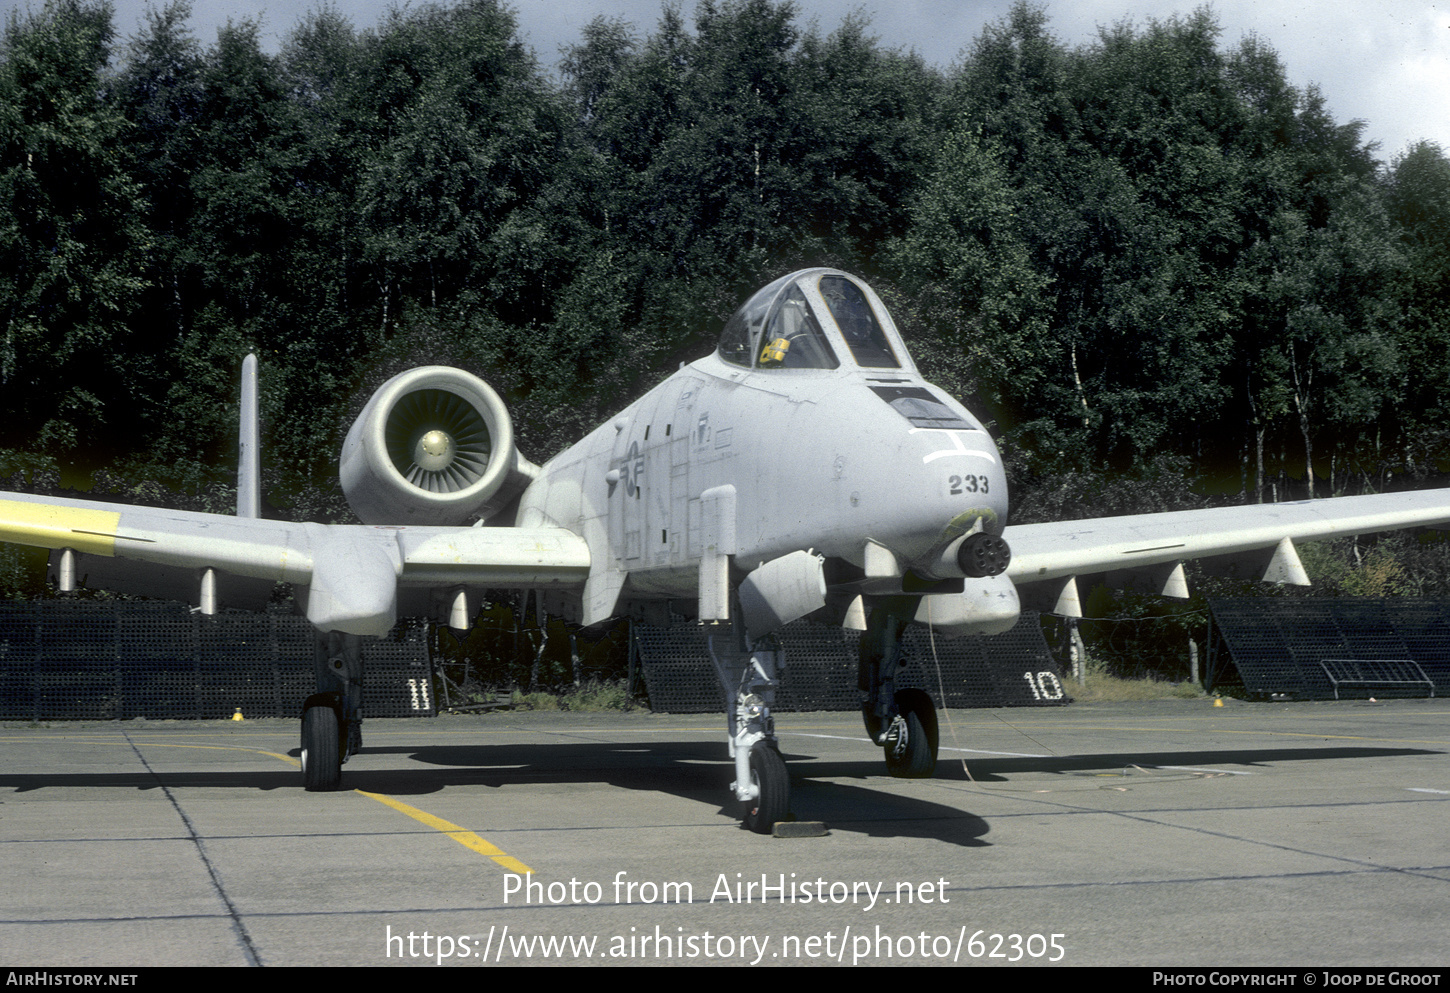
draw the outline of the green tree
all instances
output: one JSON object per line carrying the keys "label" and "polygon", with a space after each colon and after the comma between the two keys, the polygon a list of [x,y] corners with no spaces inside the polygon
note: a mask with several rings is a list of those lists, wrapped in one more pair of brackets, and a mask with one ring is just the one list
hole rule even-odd
{"label": "green tree", "polygon": [[10,13],[0,49],[0,214],[5,220],[0,230],[0,401],[7,437],[19,444],[70,455],[80,444],[100,442],[135,426],[128,395],[132,357],[149,351],[146,339],[133,333],[136,304],[145,285],[144,255],[148,247],[141,190],[129,174],[123,151],[127,121],[105,102],[101,86],[112,39],[110,7],[76,0],[50,0],[40,13]]}
{"label": "green tree", "polygon": [[828,263],[867,269],[886,236],[906,230],[906,204],[926,167],[937,75],[914,57],[881,50],[860,19],[850,18],[829,36],[797,27],[795,6],[766,0],[736,0],[698,5],[692,35],[676,9],[667,8],[655,32],[639,43],[618,23],[596,22],[563,61],[576,104],[579,148],[565,179],[588,193],[576,201],[581,222],[572,233],[582,249],[572,257],[593,286],[606,271],[635,296],[617,312],[622,320],[619,352],[637,375],[649,367],[700,352],[743,295],[792,266]]}
{"label": "green tree", "polygon": [[913,206],[908,232],[891,246],[889,264],[896,283],[906,294],[896,318],[907,322],[928,377],[961,395],[974,394],[999,416],[1020,424],[1032,420],[1039,411],[1025,399],[1043,394],[1051,361],[1048,355],[1051,280],[1035,267],[1019,221],[1021,191],[1013,188],[995,141],[981,139],[975,132],[960,129],[943,140],[934,172]]}
{"label": "green tree", "polygon": [[364,228],[363,249],[379,286],[385,330],[398,300],[414,299],[433,307],[471,289],[470,303],[483,302],[523,320],[536,319],[541,302],[537,287],[524,275],[495,264],[496,257],[514,250],[513,239],[530,236],[509,224],[511,214],[536,196],[557,157],[560,123],[555,102],[545,88],[532,54],[517,40],[512,15],[495,0],[475,0],[450,8],[430,6],[393,12],[366,45],[361,82],[374,96],[371,140],[358,191],[358,212]]}
{"label": "green tree", "polygon": [[1385,178],[1384,197],[1393,230],[1404,252],[1402,295],[1404,312],[1399,344],[1405,368],[1415,370],[1407,379],[1402,411],[1406,468],[1418,474],[1446,468],[1435,461],[1444,461],[1450,438],[1450,334],[1450,160],[1434,143],[1420,142],[1395,159]]}

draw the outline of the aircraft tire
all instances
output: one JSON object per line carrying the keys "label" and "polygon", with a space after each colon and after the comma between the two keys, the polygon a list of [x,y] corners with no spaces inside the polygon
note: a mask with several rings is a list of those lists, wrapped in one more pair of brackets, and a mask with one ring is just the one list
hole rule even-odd
{"label": "aircraft tire", "polygon": [[309,707],[303,714],[301,752],[304,786],[307,791],[319,792],[336,790],[340,783],[340,740],[337,714],[331,707],[323,705]]}
{"label": "aircraft tire", "polygon": [[748,801],[743,824],[754,833],[770,834],[776,822],[786,820],[789,810],[789,776],[784,760],[773,745],[762,744],[751,749],[750,762],[752,781],[759,789],[759,794],[754,800]]}
{"label": "aircraft tire", "polygon": [[917,689],[906,689],[895,694],[898,711],[907,721],[907,748],[904,755],[896,758],[887,750],[886,763],[891,776],[901,778],[930,778],[934,774],[939,744],[939,730],[934,704],[929,694]]}

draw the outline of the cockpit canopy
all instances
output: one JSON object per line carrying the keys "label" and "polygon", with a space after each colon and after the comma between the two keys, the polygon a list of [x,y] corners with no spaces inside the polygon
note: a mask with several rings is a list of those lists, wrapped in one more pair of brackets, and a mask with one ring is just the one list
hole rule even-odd
{"label": "cockpit canopy", "polygon": [[752,369],[839,369],[842,354],[860,368],[883,370],[908,370],[910,362],[887,312],[873,292],[855,277],[833,269],[808,269],[786,275],[761,289],[742,305],[725,325],[717,352],[724,361]]}

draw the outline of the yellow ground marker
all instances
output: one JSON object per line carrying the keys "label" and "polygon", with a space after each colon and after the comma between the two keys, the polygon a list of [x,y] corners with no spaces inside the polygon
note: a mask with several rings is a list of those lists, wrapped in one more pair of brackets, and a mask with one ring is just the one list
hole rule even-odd
{"label": "yellow ground marker", "polygon": [[460,844],[489,858],[501,866],[521,874],[532,873],[532,869],[518,860],[508,855],[485,839],[473,832],[388,796],[355,789],[358,794],[369,797],[445,834]]}
{"label": "yellow ground marker", "polygon": [[[494,845],[475,833],[420,809],[411,806],[386,795],[360,790],[352,791],[375,800],[400,812],[446,835],[469,849],[485,856],[506,869],[522,874],[533,873],[532,868],[510,856]],[[144,744],[148,747],[161,747],[243,751],[269,756],[296,767],[300,767],[300,761],[284,754],[241,746],[224,746],[187,743],[181,744],[150,742]]]}

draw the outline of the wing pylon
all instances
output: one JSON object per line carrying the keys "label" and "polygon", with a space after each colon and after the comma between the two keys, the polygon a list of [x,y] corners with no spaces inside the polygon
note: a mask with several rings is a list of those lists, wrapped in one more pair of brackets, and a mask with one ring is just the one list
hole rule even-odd
{"label": "wing pylon", "polygon": [[1077,577],[1102,575],[1109,586],[1183,598],[1189,595],[1182,563],[1198,559],[1208,574],[1308,586],[1309,580],[1297,553],[1294,542],[1322,540],[1415,527],[1444,527],[1450,520],[1450,491],[1423,491],[1172,512],[1156,514],[1010,526],[1002,532],[1013,553],[1007,573],[1020,590],[1025,606],[1066,616],[1082,616]]}
{"label": "wing pylon", "polygon": [[0,539],[59,552],[62,589],[85,578],[88,559],[113,559],[194,572],[199,590],[206,570],[273,583],[291,583],[306,589],[308,619],[320,630],[381,637],[395,624],[398,586],[544,587],[582,584],[589,571],[590,553],[583,539],[566,529],[549,527],[398,527],[303,524],[11,493],[0,497]]}

